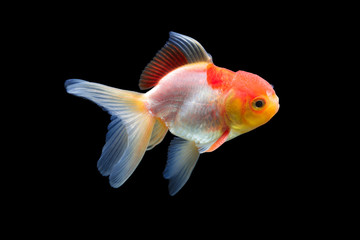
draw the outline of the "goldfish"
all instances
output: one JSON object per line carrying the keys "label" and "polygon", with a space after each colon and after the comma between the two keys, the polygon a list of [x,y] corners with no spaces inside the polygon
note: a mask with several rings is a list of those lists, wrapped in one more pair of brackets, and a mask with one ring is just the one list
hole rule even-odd
{"label": "goldfish", "polygon": [[169,146],[166,166],[162,176],[169,181],[168,188],[170,196],[175,195],[187,182],[201,154],[215,151],[223,144],[268,122],[279,110],[279,99],[274,90],[272,85],[258,75],[240,70],[236,72],[214,65],[211,55],[207,53],[203,46],[193,38],[174,32],[170,32],[168,41],[145,68],[140,76],[139,85],[140,89],[149,91],[142,93],[119,89],[92,82],[76,79],[70,79],[65,82],[65,87],[68,93],[93,101],[111,115],[111,119],[106,136],[106,141],[97,164],[99,172],[104,176],[109,176],[110,185],[115,188],[120,187],[131,176],[146,152],[161,143],[168,131],[175,135]]}

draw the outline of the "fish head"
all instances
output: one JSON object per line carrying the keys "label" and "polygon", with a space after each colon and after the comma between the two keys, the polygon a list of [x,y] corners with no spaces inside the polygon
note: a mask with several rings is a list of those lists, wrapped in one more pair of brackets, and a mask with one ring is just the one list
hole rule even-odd
{"label": "fish head", "polygon": [[274,90],[272,85],[258,75],[239,70],[235,75],[230,89],[226,97],[225,106],[228,126],[232,129],[240,134],[247,132],[264,124],[270,120],[278,111],[280,106],[279,103],[279,99]]}

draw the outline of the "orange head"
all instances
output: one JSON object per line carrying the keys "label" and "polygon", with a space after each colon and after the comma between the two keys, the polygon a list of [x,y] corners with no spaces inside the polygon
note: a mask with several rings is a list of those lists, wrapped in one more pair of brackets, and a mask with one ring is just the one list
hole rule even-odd
{"label": "orange head", "polygon": [[247,132],[268,122],[277,112],[279,108],[279,100],[272,86],[264,79],[257,75],[243,71],[237,71],[234,76],[231,86],[231,88],[226,96],[225,103],[226,114],[229,127],[239,134]]}

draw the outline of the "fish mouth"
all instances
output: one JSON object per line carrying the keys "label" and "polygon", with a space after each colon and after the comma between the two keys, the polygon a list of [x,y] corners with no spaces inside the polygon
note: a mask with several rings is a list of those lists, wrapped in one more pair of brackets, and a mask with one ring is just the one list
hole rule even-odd
{"label": "fish mouth", "polygon": [[271,99],[275,106],[276,110],[275,114],[276,113],[277,113],[280,107],[279,100],[278,96],[275,94],[271,97],[273,98]]}
{"label": "fish mouth", "polygon": [[280,107],[279,100],[278,96],[275,94],[274,94],[270,96],[269,95],[270,105],[266,111],[266,114],[269,120],[278,112]]}

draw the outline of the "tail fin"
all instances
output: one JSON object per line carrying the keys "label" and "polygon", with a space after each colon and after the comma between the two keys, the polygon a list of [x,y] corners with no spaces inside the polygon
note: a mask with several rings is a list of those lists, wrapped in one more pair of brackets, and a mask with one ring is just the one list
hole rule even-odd
{"label": "tail fin", "polygon": [[144,95],[139,93],[117,89],[100,84],[85,81],[77,79],[69,79],[64,83],[68,93],[91,100],[107,111],[112,115],[111,122],[108,127],[108,132],[106,136],[106,143],[103,148],[102,153],[97,165],[102,175],[109,176],[111,186],[116,188],[121,186],[130,176],[138,165],[148,147],[156,120],[147,110],[144,104]]}

